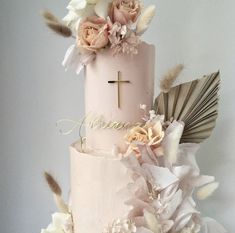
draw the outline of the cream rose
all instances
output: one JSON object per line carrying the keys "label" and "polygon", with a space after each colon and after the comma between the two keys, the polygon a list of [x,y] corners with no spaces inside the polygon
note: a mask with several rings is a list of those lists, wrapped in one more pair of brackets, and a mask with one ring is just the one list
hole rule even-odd
{"label": "cream rose", "polygon": [[140,2],[137,0],[114,0],[111,4],[109,12],[109,16],[113,23],[116,22],[118,22],[122,24],[123,25],[125,25],[131,22],[133,23],[136,22],[137,19],[140,13],[141,8],[140,6]]}
{"label": "cream rose", "polygon": [[88,50],[95,51],[105,47],[109,42],[108,35],[108,27],[107,23],[104,19],[97,17],[91,17],[93,18],[88,18],[86,21],[82,22],[79,29],[79,33],[77,41],[78,47],[81,47]]}
{"label": "cream rose", "polygon": [[164,137],[164,132],[160,121],[158,121],[153,123],[151,122],[145,123],[147,124],[142,127],[138,126],[131,129],[127,135],[125,137],[126,141],[128,144],[132,144],[134,142],[138,142],[146,144],[150,146],[159,146]]}

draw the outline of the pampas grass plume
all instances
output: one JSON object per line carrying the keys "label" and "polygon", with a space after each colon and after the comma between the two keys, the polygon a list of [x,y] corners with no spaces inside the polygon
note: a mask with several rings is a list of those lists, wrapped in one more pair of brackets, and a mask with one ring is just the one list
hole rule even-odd
{"label": "pampas grass plume", "polygon": [[45,171],[44,176],[52,192],[58,195],[61,195],[62,193],[62,191],[59,185],[52,175],[47,172],[46,173]]}
{"label": "pampas grass plume", "polygon": [[68,213],[69,212],[67,204],[64,201],[62,197],[62,191],[59,185],[55,179],[50,173],[46,172],[45,171],[44,176],[50,188],[53,193],[53,196],[57,207],[60,211],[64,213]]}
{"label": "pampas grass plume", "polygon": [[149,26],[149,25],[151,22],[155,14],[156,8],[154,5],[151,5],[147,7],[144,11],[142,15],[141,15],[136,27],[136,33],[137,35],[141,35],[146,31]]}
{"label": "pampas grass plume", "polygon": [[162,92],[167,93],[171,88],[177,78],[182,71],[184,67],[182,64],[179,64],[177,65],[173,68],[168,71],[163,78],[160,83],[160,88]]}
{"label": "pampas grass plume", "polygon": [[54,14],[47,10],[45,11],[43,11],[42,14],[43,17],[47,26],[53,31],[57,34],[64,37],[68,37],[72,36],[72,32],[70,28],[64,24],[60,22],[60,21]]}
{"label": "pampas grass plume", "polygon": [[202,187],[198,190],[196,195],[199,200],[204,200],[213,194],[216,189],[218,188],[219,184],[218,182],[213,182],[211,183],[206,185]]}
{"label": "pampas grass plume", "polygon": [[41,13],[44,19],[48,21],[57,22],[59,22],[58,18],[51,12],[47,10],[43,11],[41,12],[43,13]]}

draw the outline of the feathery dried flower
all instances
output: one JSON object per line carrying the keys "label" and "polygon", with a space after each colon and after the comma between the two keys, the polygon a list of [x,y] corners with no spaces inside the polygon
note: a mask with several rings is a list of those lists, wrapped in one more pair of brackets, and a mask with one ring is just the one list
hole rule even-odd
{"label": "feathery dried flower", "polygon": [[47,172],[46,173],[45,171],[44,176],[52,192],[58,195],[61,195],[62,193],[61,189],[58,183],[52,175]]}
{"label": "feathery dried flower", "polygon": [[46,172],[45,171],[44,176],[50,188],[53,193],[54,199],[58,209],[62,212],[64,213],[68,213],[69,212],[67,204],[64,201],[62,197],[62,191],[59,185],[52,175]]}
{"label": "feathery dried flower", "polygon": [[65,37],[70,37],[72,36],[72,32],[70,28],[64,24],[60,22],[60,21],[54,14],[49,11],[48,11],[41,12],[47,26],[53,31],[59,35]]}
{"label": "feathery dried flower", "polygon": [[109,39],[111,46],[114,55],[120,53],[133,54],[137,54],[138,52],[137,48],[140,43],[140,40],[138,36],[130,29],[129,29],[127,25],[122,25],[118,22],[116,22],[110,26],[111,28],[109,31]]}
{"label": "feathery dried flower", "polygon": [[179,64],[177,65],[173,68],[168,71],[163,78],[160,83],[160,87],[161,89],[164,93],[168,92],[179,75],[182,71],[184,67],[182,64]]}

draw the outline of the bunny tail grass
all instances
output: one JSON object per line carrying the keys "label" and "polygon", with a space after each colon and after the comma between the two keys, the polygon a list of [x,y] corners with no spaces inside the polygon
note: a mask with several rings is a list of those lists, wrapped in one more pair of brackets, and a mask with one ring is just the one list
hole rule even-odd
{"label": "bunny tail grass", "polygon": [[44,176],[52,192],[57,195],[61,196],[62,192],[62,191],[59,185],[52,175],[47,172],[46,173],[45,171]]}
{"label": "bunny tail grass", "polygon": [[160,88],[162,92],[167,93],[171,88],[173,84],[183,69],[185,67],[181,64],[176,65],[174,68],[173,68],[168,71],[163,78],[160,83]]}
{"label": "bunny tail grass", "polygon": [[42,17],[43,15],[44,20],[54,22],[59,22],[59,19],[51,12],[47,10],[43,11],[41,13]]}
{"label": "bunny tail grass", "polygon": [[137,35],[141,35],[148,29],[149,25],[151,22],[155,14],[156,8],[154,5],[151,5],[147,7],[144,11],[140,17],[139,21],[137,23],[136,29],[136,33]]}
{"label": "bunny tail grass", "polygon": [[60,22],[60,21],[54,14],[49,11],[44,11],[43,10],[42,15],[47,26],[53,31],[57,34],[64,37],[70,37],[72,36],[72,32],[71,29],[64,24]]}
{"label": "bunny tail grass", "polygon": [[67,204],[64,201],[61,195],[62,195],[62,191],[59,185],[52,175],[45,171],[44,176],[50,188],[53,193],[54,199],[57,207],[60,211],[64,213],[68,213],[68,208]]}

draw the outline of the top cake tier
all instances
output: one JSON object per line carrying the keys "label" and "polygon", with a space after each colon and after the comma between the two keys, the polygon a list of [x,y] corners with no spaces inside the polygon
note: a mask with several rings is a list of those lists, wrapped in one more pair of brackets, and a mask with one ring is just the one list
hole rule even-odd
{"label": "top cake tier", "polygon": [[144,111],[140,109],[140,105],[146,105],[146,111],[150,110],[152,106],[154,90],[154,76],[155,54],[155,47],[142,42],[139,46],[138,50],[138,54],[134,55],[120,54],[113,56],[112,51],[107,49],[97,54],[96,59],[91,63],[86,66],[85,75],[85,95],[86,121],[86,147],[93,150],[110,151],[115,144],[122,152],[127,148],[123,138],[126,133],[128,126],[132,126],[141,122],[144,115]]}

